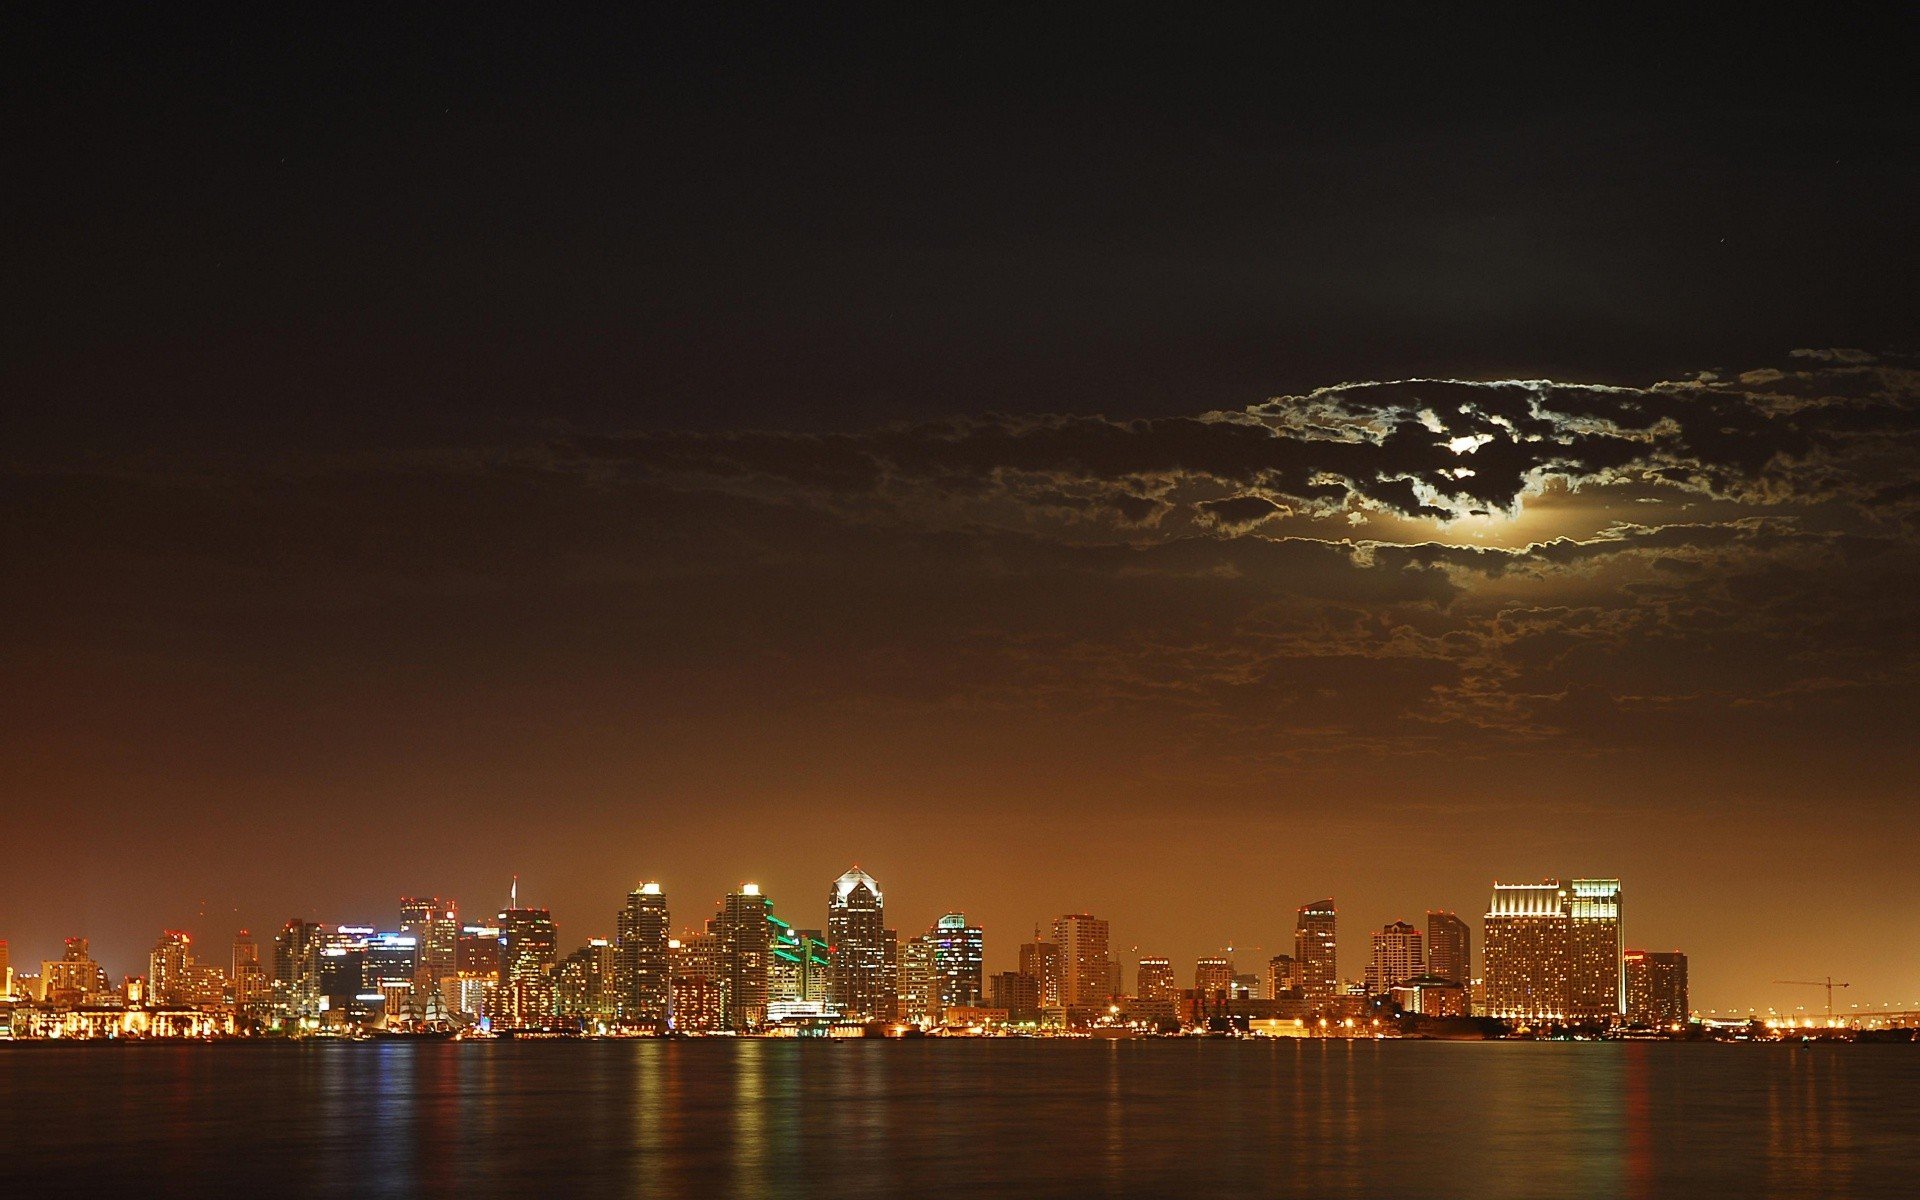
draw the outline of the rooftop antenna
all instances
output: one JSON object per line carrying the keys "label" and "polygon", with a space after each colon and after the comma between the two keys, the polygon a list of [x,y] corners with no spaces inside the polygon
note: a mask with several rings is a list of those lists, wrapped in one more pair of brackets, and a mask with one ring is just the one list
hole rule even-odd
{"label": "rooftop antenna", "polygon": [[517,894],[517,888],[518,878],[516,873],[512,878],[512,883],[510,889],[510,908],[514,909],[518,909]]}

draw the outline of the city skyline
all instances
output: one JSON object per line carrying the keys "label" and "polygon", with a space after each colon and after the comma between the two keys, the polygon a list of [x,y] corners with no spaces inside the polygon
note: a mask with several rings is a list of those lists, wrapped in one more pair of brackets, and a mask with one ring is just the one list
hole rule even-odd
{"label": "city skyline", "polygon": [[[1331,991],[1303,990],[1308,1000],[1346,993],[1348,988],[1364,986],[1366,992],[1384,995],[1394,985],[1413,976],[1448,978],[1459,984],[1481,984],[1490,940],[1498,944],[1498,935],[1488,936],[1489,919],[1497,915],[1545,913],[1542,904],[1553,903],[1564,918],[1574,912],[1572,893],[1582,885],[1611,887],[1610,938],[1612,969],[1611,995],[1615,998],[1611,1011],[1593,1000],[1566,1010],[1568,1016],[1597,1015],[1607,1011],[1630,1012],[1628,962],[1648,955],[1655,963],[1678,951],[1682,990],[1693,994],[1693,1011],[1705,1014],[1724,1014],[1813,1011],[1804,994],[1782,977],[1769,978],[1755,989],[1764,994],[1747,1003],[1708,1004],[1700,1000],[1697,982],[1704,964],[1712,974],[1711,944],[1685,946],[1642,935],[1620,917],[1617,880],[1574,879],[1571,887],[1564,878],[1530,881],[1492,880],[1492,900],[1465,918],[1453,910],[1428,909],[1419,923],[1396,917],[1373,924],[1360,924],[1336,897],[1304,902],[1286,911],[1289,923],[1285,948],[1276,951],[1254,942],[1225,942],[1185,958],[1142,943],[1125,941],[1125,928],[1114,934],[1115,920],[1081,911],[1012,926],[1017,942],[1000,930],[987,930],[984,956],[978,950],[983,941],[979,923],[970,923],[964,913],[947,909],[925,925],[925,936],[898,927],[902,919],[911,927],[912,919],[874,908],[872,934],[877,955],[878,935],[882,931],[896,942],[888,947],[888,972],[884,981],[867,984],[856,1002],[848,1004],[846,985],[829,970],[820,996],[850,1013],[870,1010],[875,988],[906,988],[908,975],[901,966],[909,960],[908,941],[926,941],[930,948],[941,933],[968,934],[974,946],[971,995],[976,1003],[985,1004],[990,997],[990,979],[1001,974],[1023,972],[1046,980],[1054,967],[1029,960],[1026,945],[1035,929],[1047,940],[1056,957],[1078,923],[1091,922],[1118,986],[1111,991],[1135,996],[1139,991],[1138,963],[1146,961],[1170,964],[1162,969],[1176,988],[1195,986],[1195,978],[1207,976],[1210,962],[1232,970],[1226,977],[1252,978],[1256,994],[1273,988],[1272,969],[1277,962],[1285,962],[1293,989],[1304,989],[1312,958],[1323,940],[1334,944],[1337,952],[1330,979]],[[604,923],[575,929],[545,907],[520,897],[521,878],[510,876],[507,897],[496,917],[492,906],[482,904],[443,935],[425,923],[444,905],[449,921],[456,917],[455,898],[399,896],[391,914],[356,914],[344,921],[320,920],[314,926],[322,931],[335,928],[372,935],[387,925],[406,935],[419,934],[421,963],[433,962],[432,974],[451,974],[453,930],[481,928],[499,920],[503,948],[514,935],[513,914],[525,914],[539,925],[539,944],[530,959],[530,973],[545,977],[570,953],[582,953],[596,945],[609,946],[609,970],[630,971],[635,960],[622,937],[630,929],[636,937],[657,938],[659,956],[650,969],[664,973],[666,945],[678,946],[718,927],[722,945],[726,944],[729,915],[745,902],[757,916],[764,912],[766,920],[755,924],[757,930],[772,922],[760,971],[765,978],[774,961],[773,931],[803,928],[811,920],[826,934],[822,949],[833,948],[834,908],[850,892],[869,886],[877,898],[882,893],[874,877],[856,865],[835,880],[827,903],[817,915],[801,903],[782,908],[778,897],[754,881],[744,881],[715,899],[711,907],[675,907],[672,890],[662,880],[650,879],[637,883]],[[620,1002],[622,1019],[639,1024],[664,1019],[664,990],[655,1001]],[[1847,1002],[1856,1010],[1903,1010],[1920,1004],[1893,994],[1870,1000],[1866,991],[1854,991]],[[1467,979],[1452,978],[1440,965],[1456,952],[1455,940],[1460,936],[1447,927],[1447,922],[1464,923],[1464,942],[1471,972]],[[1487,1012],[1493,1016],[1520,1017],[1541,1015],[1540,1011],[1504,1002],[1496,985],[1487,993]],[[231,931],[236,975],[243,942],[256,953],[262,925],[237,926]],[[0,947],[9,945],[15,962],[41,962],[43,956],[20,957],[21,939],[0,937]],[[1381,962],[1405,962],[1405,943],[1410,939],[1413,968],[1381,972]],[[929,985],[946,1005],[963,1001],[943,989],[947,986],[930,976]],[[513,979],[517,951],[504,949],[503,979]],[[1324,937],[1308,935],[1329,925],[1330,918],[1337,919],[1342,932],[1335,936],[1329,927]],[[137,959],[138,966],[159,962],[151,945]],[[650,920],[631,918],[641,904],[658,915]],[[632,993],[623,974],[618,984],[610,984],[622,998]],[[1105,995],[1108,984],[1087,983],[1087,995]],[[1084,996],[1072,1001],[1063,993],[1059,1002],[1072,1007],[1093,1003]],[[186,931],[164,929],[161,941],[189,936]],[[141,970],[108,972],[112,978],[141,976]],[[81,933],[60,939],[66,943],[89,940]],[[756,1012],[765,1011],[766,999],[751,1000]],[[1513,896],[1549,898],[1544,901],[1511,901]],[[315,914],[297,914],[292,920],[313,922]],[[216,930],[205,944],[218,944],[222,935]],[[1197,964],[1198,977],[1184,968],[1183,963]],[[1072,972],[1062,966],[1058,978],[1066,981]],[[1382,936],[1388,939],[1387,959],[1383,960]],[[1436,930],[1446,931],[1442,940],[1432,936]],[[108,956],[94,952],[94,962]],[[278,921],[265,928],[279,929]],[[840,942],[851,947],[861,942]]]}

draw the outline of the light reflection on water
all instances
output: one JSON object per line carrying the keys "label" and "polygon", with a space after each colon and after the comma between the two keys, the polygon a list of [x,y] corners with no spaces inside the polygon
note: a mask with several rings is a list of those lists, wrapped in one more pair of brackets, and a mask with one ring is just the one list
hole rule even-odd
{"label": "light reflection on water", "polygon": [[1154,1196],[1178,1194],[1504,1196],[1908,1196],[1920,1174],[1920,1049],[1910,1046],[1742,1046],[1211,1041],[817,1043],[709,1041],[11,1047],[0,1048],[0,1091],[10,1115],[0,1161],[0,1195],[366,1195],[799,1196]]}

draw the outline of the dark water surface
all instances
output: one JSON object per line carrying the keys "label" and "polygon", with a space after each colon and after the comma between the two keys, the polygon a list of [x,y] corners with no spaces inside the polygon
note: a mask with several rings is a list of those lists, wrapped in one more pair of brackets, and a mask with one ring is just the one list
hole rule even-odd
{"label": "dark water surface", "polygon": [[1600,1044],[1152,1041],[1117,1043],[1021,1040],[822,1043],[704,1041],[0,1046],[0,1196],[894,1196],[937,1197],[1250,1195],[1547,1197],[1920,1196],[1920,1047]]}

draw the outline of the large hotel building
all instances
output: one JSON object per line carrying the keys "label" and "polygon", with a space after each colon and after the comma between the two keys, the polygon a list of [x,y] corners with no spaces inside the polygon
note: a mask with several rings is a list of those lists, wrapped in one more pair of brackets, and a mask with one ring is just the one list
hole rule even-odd
{"label": "large hotel building", "polygon": [[1567,882],[1552,880],[1537,884],[1496,884],[1484,923],[1485,1007],[1488,1016],[1522,1020],[1565,1020],[1602,1019],[1620,1014],[1625,1008],[1622,961],[1620,881],[1609,879],[1578,879]]}

